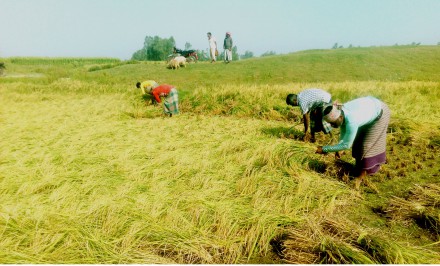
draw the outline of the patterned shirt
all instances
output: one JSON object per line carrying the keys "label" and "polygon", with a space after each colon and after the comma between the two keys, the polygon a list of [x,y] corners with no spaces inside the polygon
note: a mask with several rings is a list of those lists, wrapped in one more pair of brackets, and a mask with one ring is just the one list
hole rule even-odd
{"label": "patterned shirt", "polygon": [[340,139],[338,144],[334,145],[323,146],[323,152],[334,152],[348,149],[352,147],[354,141],[360,127],[371,123],[377,119],[381,112],[382,108],[382,102],[379,100],[371,96],[367,96],[350,101],[343,105],[342,109],[344,113],[344,121],[340,129]]}
{"label": "patterned shirt", "polygon": [[309,112],[318,107],[324,103],[330,103],[331,101],[331,95],[327,92],[317,88],[310,88],[312,89],[307,89],[301,92],[297,95],[297,98],[298,104],[301,110],[303,115]]}

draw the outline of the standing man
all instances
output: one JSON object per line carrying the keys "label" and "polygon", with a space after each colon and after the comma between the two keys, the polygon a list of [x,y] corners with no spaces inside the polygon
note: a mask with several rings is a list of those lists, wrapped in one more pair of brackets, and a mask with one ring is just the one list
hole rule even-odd
{"label": "standing man", "polygon": [[232,53],[233,41],[231,37],[231,33],[230,32],[226,32],[226,36],[224,40],[224,46],[223,44],[224,52],[224,59],[226,63],[229,63],[231,60],[232,62]]}
{"label": "standing man", "polygon": [[319,132],[322,131],[326,134],[330,133],[331,129],[331,125],[325,121],[323,121],[322,113],[324,105],[332,102],[331,95],[327,92],[321,89],[315,88],[311,88],[304,90],[297,95],[295,94],[290,94],[286,97],[286,101],[287,105],[295,106],[299,106],[302,114],[303,114],[304,128],[304,141],[308,141],[315,142],[315,132]]}
{"label": "standing man", "polygon": [[217,45],[216,40],[214,36],[212,36],[211,32],[208,32],[207,35],[209,43],[210,51],[211,63],[215,62],[216,61],[216,57],[218,54]]}
{"label": "standing man", "polygon": [[325,154],[329,152],[335,152],[352,148],[352,155],[356,160],[355,169],[358,173],[354,183],[357,190],[367,174],[371,175],[377,172],[382,164],[386,163],[386,137],[387,129],[390,119],[390,111],[387,105],[373,96],[367,96],[350,101],[342,106],[333,105],[325,106],[323,114],[324,120],[330,123],[332,127],[336,128],[340,127],[340,139],[337,145],[318,146],[316,153],[321,154]]}

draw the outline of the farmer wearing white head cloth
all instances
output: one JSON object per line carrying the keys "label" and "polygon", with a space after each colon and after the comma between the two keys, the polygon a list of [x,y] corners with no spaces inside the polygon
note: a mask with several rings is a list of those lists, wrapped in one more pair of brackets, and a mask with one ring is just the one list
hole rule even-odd
{"label": "farmer wearing white head cloth", "polygon": [[357,190],[367,174],[374,174],[380,169],[380,165],[386,162],[386,134],[390,116],[390,111],[387,105],[379,100],[371,96],[367,96],[350,101],[341,106],[331,105],[324,107],[323,115],[323,119],[331,124],[335,128],[340,127],[340,139],[338,144],[318,147],[316,153],[323,154],[330,152],[335,152],[352,148],[352,155],[356,160],[356,165],[355,167],[359,174],[356,178],[355,183]]}
{"label": "farmer wearing white head cloth", "polygon": [[228,63],[232,61],[232,55],[233,41],[231,37],[231,33],[230,32],[226,32],[226,36],[224,40],[224,46],[223,44],[224,52],[224,60],[227,64]]}

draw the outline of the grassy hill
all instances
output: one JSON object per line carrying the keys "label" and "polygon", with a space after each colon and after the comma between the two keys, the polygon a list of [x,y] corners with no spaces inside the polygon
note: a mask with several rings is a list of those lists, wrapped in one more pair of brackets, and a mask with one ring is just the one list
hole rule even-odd
{"label": "grassy hill", "polygon": [[[440,165],[437,158],[440,151],[440,46],[388,47],[306,51],[291,54],[237,61],[230,64],[201,62],[176,70],[167,69],[164,62],[122,62],[110,59],[4,59],[6,70],[0,81],[0,263],[169,263],[394,263],[401,264],[440,263],[439,228]],[[387,139],[388,163],[357,192],[348,175],[353,160],[349,150],[339,162],[330,156],[315,155],[316,146],[337,140],[319,133],[316,144],[301,142],[302,128],[299,110],[285,105],[287,93],[298,92],[307,87],[321,87],[343,102],[363,95],[373,95],[388,103],[392,112]],[[147,79],[175,85],[179,91],[181,115],[171,118],[162,116],[162,110],[144,101],[134,83]]]}
{"label": "grassy hill", "polygon": [[[234,64],[225,65],[220,62],[214,64],[206,63],[195,64],[184,71],[164,71],[157,69],[155,64],[146,64],[140,68],[135,65],[126,66],[133,70],[133,79],[141,74],[137,71],[145,71],[145,75],[158,76],[169,82],[177,82],[186,86],[201,85],[216,85],[220,81],[229,84],[282,84],[296,82],[332,82],[355,81],[409,81],[413,80],[426,81],[440,81],[440,46],[394,46],[396,47],[357,48],[325,50],[311,50],[284,55],[250,59],[234,62]],[[108,72],[110,74],[118,74],[117,70]],[[211,65],[206,68],[206,64]]]}
{"label": "grassy hill", "polygon": [[[196,63],[187,68],[174,71],[159,67],[164,62],[150,62],[138,64],[131,62],[122,63],[118,61],[112,64],[113,59],[90,59],[60,58],[58,65],[52,58],[19,58],[3,59],[6,63],[11,62],[9,72],[15,72],[14,62],[23,69],[39,72],[51,70],[51,76],[70,76],[72,72],[67,73],[64,67],[62,71],[59,66],[71,65],[75,67],[81,78],[92,78],[96,81],[106,83],[110,82],[125,83],[145,77],[152,76],[167,82],[178,84],[182,87],[203,85],[208,86],[217,86],[219,80],[226,84],[280,84],[304,82],[382,81],[440,81],[440,46],[394,46],[388,47],[352,48],[324,50],[309,50],[290,54],[256,58],[238,61],[228,65],[222,64],[221,60],[214,64],[203,62]],[[84,76],[84,68],[90,71],[90,75]],[[27,61],[36,61],[31,64],[23,62]],[[104,67],[95,67],[102,66],[101,61],[105,63]],[[47,65],[51,63],[55,70]],[[43,70],[40,65],[45,65]]]}

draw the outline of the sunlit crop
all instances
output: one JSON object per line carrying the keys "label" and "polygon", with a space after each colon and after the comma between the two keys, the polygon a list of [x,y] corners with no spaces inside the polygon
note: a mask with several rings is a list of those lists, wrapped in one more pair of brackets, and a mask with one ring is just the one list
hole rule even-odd
{"label": "sunlit crop", "polygon": [[[96,263],[206,263],[395,263],[400,264],[439,263],[438,192],[440,137],[440,83],[436,81],[397,81],[283,82],[242,82],[239,73],[219,72],[220,77],[231,75],[231,80],[215,79],[209,71],[210,82],[191,80],[191,72],[201,76],[211,65],[197,62],[177,71],[165,69],[165,64],[116,65],[112,68],[89,72],[88,66],[97,62],[88,62],[84,67],[56,64],[47,68],[37,63],[31,66],[6,60],[7,69],[24,75],[0,77],[0,263]],[[308,87],[322,87],[342,102],[365,95],[374,95],[388,104],[393,112],[388,134],[388,163],[357,192],[353,187],[349,174],[352,161],[349,150],[338,162],[333,157],[315,154],[316,145],[337,140],[320,134],[315,144],[301,142],[302,128],[300,111],[285,105],[285,95]],[[181,114],[171,118],[163,116],[160,106],[151,105],[143,99],[134,85],[137,80],[150,78],[176,85],[179,91]],[[143,71],[145,67],[157,69],[155,78]],[[41,77],[23,76],[27,73],[41,73]],[[164,80],[172,73],[178,76]]]}

